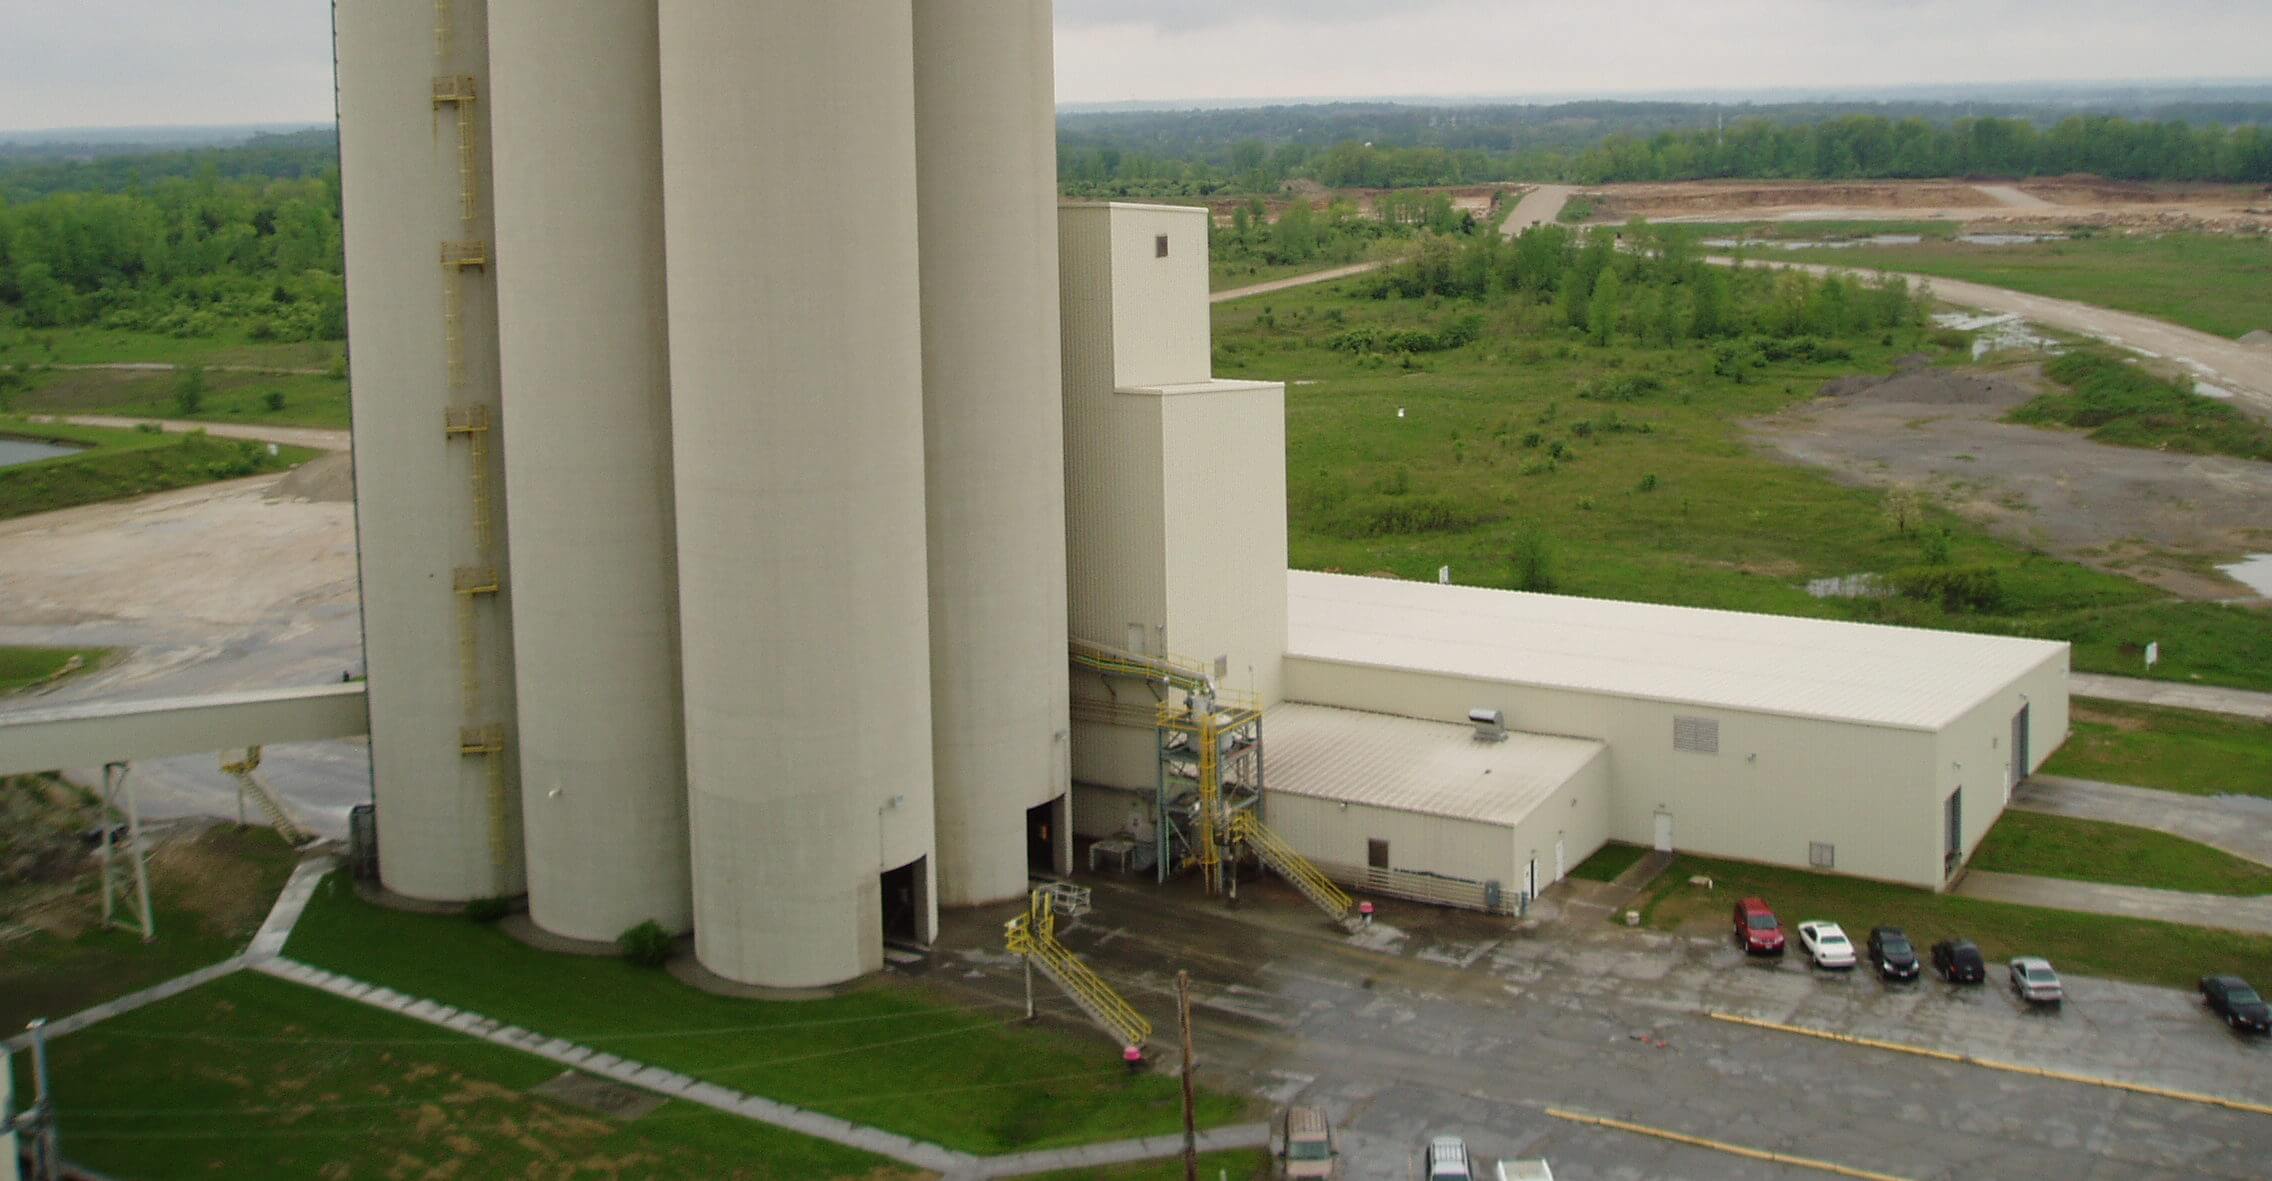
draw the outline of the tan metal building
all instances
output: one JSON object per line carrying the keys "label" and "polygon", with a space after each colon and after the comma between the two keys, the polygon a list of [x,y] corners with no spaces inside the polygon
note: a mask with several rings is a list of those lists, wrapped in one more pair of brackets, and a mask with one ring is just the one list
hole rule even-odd
{"label": "tan metal building", "polygon": [[[1607,837],[1635,844],[1941,887],[2001,813],[2013,786],[2047,757],[2066,736],[2068,648],[2064,643],[1297,572],[1291,581],[1287,696],[1296,700],[1453,722],[1477,708],[1501,710],[1511,729],[1594,739],[1609,747]],[[1594,850],[1571,850],[1572,864]]]}

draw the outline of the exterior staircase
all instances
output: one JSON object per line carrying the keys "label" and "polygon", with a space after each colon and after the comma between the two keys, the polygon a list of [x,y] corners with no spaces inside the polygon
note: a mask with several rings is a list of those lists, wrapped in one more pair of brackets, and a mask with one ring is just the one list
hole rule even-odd
{"label": "exterior staircase", "polygon": [[223,761],[219,769],[237,779],[241,799],[248,793],[268,822],[288,844],[296,848],[312,842],[316,836],[293,819],[283,801],[255,773],[261,762],[262,751],[259,746],[247,748],[245,758],[235,762]]}
{"label": "exterior staircase", "polygon": [[1038,889],[1030,895],[1028,912],[1006,923],[1006,947],[1021,956],[1070,997],[1086,1016],[1125,1046],[1141,1048],[1152,1033],[1152,1025],[1095,972],[1055,938],[1050,892]]}
{"label": "exterior staircase", "polygon": [[1251,810],[1233,814],[1230,824],[1231,838],[1252,850],[1263,863],[1278,874],[1336,922],[1347,925],[1354,901],[1320,870],[1261,822]]}

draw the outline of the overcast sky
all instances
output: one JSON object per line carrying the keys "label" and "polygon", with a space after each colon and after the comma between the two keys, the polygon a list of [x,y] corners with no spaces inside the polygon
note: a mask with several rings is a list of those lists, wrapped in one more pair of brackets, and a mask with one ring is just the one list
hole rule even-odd
{"label": "overcast sky", "polygon": [[[2261,78],[2272,74],[2272,0],[1550,0],[1058,0],[1058,97],[1064,102],[1379,95],[1462,95],[1799,87],[1846,87],[2051,80]],[[328,0],[0,0],[0,128],[323,121],[332,114]]]}

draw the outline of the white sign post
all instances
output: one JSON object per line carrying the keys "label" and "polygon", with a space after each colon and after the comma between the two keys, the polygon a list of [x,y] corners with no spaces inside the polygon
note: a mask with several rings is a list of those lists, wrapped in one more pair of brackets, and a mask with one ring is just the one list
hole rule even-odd
{"label": "white sign post", "polygon": [[2158,663],[2159,651],[2158,642],[2150,642],[2146,647],[2144,657],[2145,665],[2150,669]]}

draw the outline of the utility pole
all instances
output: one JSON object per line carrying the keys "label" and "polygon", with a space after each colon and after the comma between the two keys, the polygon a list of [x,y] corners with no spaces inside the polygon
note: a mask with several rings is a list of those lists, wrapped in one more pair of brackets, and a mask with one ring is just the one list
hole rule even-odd
{"label": "utility pole", "polygon": [[1182,1056],[1181,1071],[1181,1086],[1184,1132],[1184,1166],[1185,1181],[1199,1181],[1198,1160],[1196,1141],[1193,1080],[1194,1060],[1190,995],[1190,973],[1186,970],[1178,970],[1177,987]]}

